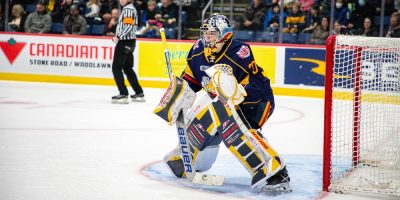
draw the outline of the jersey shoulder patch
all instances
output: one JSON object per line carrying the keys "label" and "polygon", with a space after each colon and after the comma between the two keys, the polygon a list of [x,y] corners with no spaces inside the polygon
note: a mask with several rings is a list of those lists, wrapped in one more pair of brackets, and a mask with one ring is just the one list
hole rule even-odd
{"label": "jersey shoulder patch", "polygon": [[233,40],[229,48],[226,53],[230,58],[237,59],[245,59],[251,55],[251,51],[249,45],[240,41],[234,40]]}
{"label": "jersey shoulder patch", "polygon": [[251,52],[249,47],[245,45],[242,45],[238,51],[236,52],[236,56],[237,54],[239,58],[244,59],[248,57],[249,57]]}

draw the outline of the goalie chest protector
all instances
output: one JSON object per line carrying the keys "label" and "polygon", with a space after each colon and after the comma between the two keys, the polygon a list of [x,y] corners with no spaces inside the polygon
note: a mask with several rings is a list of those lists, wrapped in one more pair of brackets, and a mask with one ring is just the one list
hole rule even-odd
{"label": "goalie chest protector", "polygon": [[208,85],[210,82],[210,78],[204,71],[215,64],[228,64],[232,69],[233,74],[240,84],[244,86],[248,96],[243,100],[246,102],[256,102],[261,100],[265,101],[267,100],[267,96],[272,95],[272,90],[270,85],[270,81],[265,75],[265,73],[262,68],[258,66],[255,62],[250,46],[242,42],[235,40],[229,40],[220,52],[212,55],[209,55],[204,47],[202,40],[200,38],[192,47],[187,57],[188,66],[186,68],[183,74],[183,78],[188,81],[191,88],[196,92],[202,89],[202,86]]}

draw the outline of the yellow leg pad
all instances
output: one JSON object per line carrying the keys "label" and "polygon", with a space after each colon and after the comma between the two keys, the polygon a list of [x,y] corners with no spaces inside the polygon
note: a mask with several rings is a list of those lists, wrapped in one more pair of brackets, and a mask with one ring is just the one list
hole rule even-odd
{"label": "yellow leg pad", "polygon": [[257,152],[254,147],[248,140],[244,135],[240,138],[244,141],[245,141],[245,145],[247,145],[251,150],[252,151],[253,151],[258,159],[262,162],[264,159],[262,159],[262,157]]}
{"label": "yellow leg pad", "polygon": [[214,122],[217,128],[218,127],[221,125],[220,120],[217,114],[213,105],[211,105],[210,104],[209,109],[211,112],[212,117]]}
{"label": "yellow leg pad", "polygon": [[207,105],[204,109],[203,107],[203,111],[202,109],[196,116],[196,117],[199,121],[205,114],[206,113],[209,111]]}
{"label": "yellow leg pad", "polygon": [[229,107],[225,106],[225,109],[229,117],[232,116],[232,112]]}
{"label": "yellow leg pad", "polygon": [[215,123],[211,123],[210,125],[206,130],[210,135],[212,133],[214,128],[216,128],[214,124]]}
{"label": "yellow leg pad", "polygon": [[169,161],[175,161],[181,159],[181,157],[179,155],[175,155],[171,157],[170,156]]}
{"label": "yellow leg pad", "polygon": [[196,159],[199,153],[199,150],[196,148],[194,148],[193,159],[192,157],[193,164]]}
{"label": "yellow leg pad", "polygon": [[281,163],[276,159],[275,158],[274,156],[271,161],[272,162],[271,167],[271,172],[275,172],[279,168],[281,167]]}
{"label": "yellow leg pad", "polygon": [[254,170],[244,158],[239,153],[233,146],[230,146],[229,149],[235,156],[236,158],[240,160],[240,161],[246,168],[251,174],[253,176],[255,171]]}
{"label": "yellow leg pad", "polygon": [[249,131],[256,140],[260,145],[262,149],[266,151],[271,157],[275,157],[278,156],[278,155],[274,149],[262,138],[258,135],[257,131],[253,129],[249,130]]}

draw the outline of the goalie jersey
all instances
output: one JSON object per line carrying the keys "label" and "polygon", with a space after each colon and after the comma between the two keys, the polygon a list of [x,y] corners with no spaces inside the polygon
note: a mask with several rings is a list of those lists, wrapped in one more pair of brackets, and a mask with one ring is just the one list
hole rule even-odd
{"label": "goalie jersey", "polygon": [[188,65],[182,75],[182,78],[188,81],[190,87],[196,92],[207,86],[212,81],[204,71],[215,64],[228,64],[232,69],[233,74],[241,85],[243,85],[247,93],[247,96],[242,104],[250,106],[259,103],[260,101],[264,102],[269,101],[273,104],[273,96],[270,82],[262,68],[257,65],[254,59],[250,46],[242,42],[235,40],[229,40],[218,53],[212,54],[207,53],[207,48],[205,48],[202,39],[198,39],[192,47],[188,54],[187,60]]}

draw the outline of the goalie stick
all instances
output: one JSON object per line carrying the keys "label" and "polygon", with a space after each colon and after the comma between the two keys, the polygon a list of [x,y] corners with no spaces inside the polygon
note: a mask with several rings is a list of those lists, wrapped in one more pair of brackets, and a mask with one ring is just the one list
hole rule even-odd
{"label": "goalie stick", "polygon": [[[187,133],[185,129],[185,119],[183,110],[181,110],[178,115],[176,122],[177,133],[178,133],[180,155],[183,162],[186,175],[187,179],[194,183],[201,184],[218,186],[223,185],[224,177],[215,175],[207,174],[202,174],[195,171],[191,154],[190,146],[189,145],[189,141]],[[170,59],[170,54],[167,46],[165,33],[165,29],[161,27],[160,33],[164,50],[164,55],[167,67],[168,74],[171,82],[174,81]],[[177,82],[174,84],[183,84],[178,82]]]}

